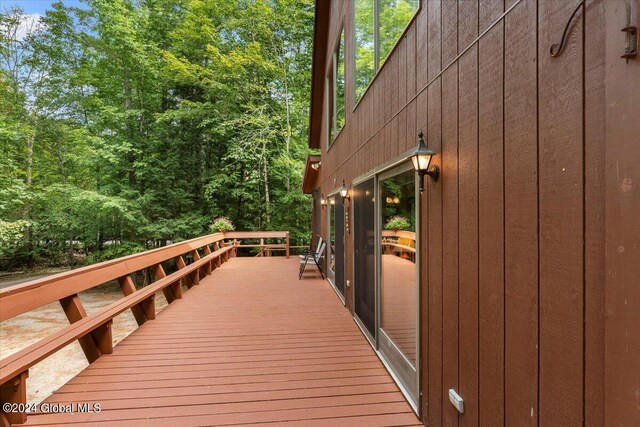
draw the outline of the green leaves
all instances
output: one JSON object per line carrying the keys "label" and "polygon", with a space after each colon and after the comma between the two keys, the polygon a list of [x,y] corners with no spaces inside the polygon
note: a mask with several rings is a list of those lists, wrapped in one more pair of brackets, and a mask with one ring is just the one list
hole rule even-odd
{"label": "green leaves", "polygon": [[[203,0],[92,0],[80,9],[57,3],[42,18],[41,25],[18,44],[4,33],[0,41],[0,55],[18,55],[18,62],[0,66],[0,216],[3,242],[14,242],[0,256],[0,269],[11,263],[72,262],[79,257],[91,262],[207,233],[213,218],[227,216],[238,229],[286,229],[297,239],[308,239],[310,202],[301,192],[302,170],[306,156],[313,19],[313,0],[231,0],[214,2]],[[0,18],[1,22],[18,25],[25,16],[18,11]],[[13,78],[30,74],[38,79]]]}

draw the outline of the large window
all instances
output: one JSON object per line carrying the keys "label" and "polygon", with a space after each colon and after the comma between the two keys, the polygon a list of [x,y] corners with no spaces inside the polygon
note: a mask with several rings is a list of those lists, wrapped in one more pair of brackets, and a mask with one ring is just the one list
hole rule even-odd
{"label": "large window", "polygon": [[375,75],[387,58],[408,24],[419,8],[420,0],[355,0],[355,102],[359,100],[366,90]]}
{"label": "large window", "polygon": [[330,72],[328,79],[329,99],[329,146],[331,145],[345,124],[345,72],[344,49],[345,45],[344,40],[344,31],[340,30],[339,40],[333,54]]}

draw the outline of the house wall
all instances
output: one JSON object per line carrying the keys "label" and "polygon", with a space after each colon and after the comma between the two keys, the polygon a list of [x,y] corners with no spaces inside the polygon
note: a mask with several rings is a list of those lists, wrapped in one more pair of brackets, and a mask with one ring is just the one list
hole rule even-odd
{"label": "house wall", "polygon": [[[351,189],[353,179],[417,146],[417,132],[424,129],[429,147],[438,153],[432,162],[441,168],[440,180],[434,182],[427,177],[426,190],[421,196],[421,411],[425,424],[436,426],[550,425],[605,425],[605,142],[608,134],[605,125],[605,13],[615,14],[605,0],[589,0],[573,19],[563,54],[554,58],[548,53],[551,45],[558,42],[577,2],[550,0],[462,0],[422,1],[421,9],[357,106],[353,102],[353,1],[332,0],[327,55],[329,59],[343,20],[345,24],[347,69],[347,124],[327,152],[326,117],[323,113],[321,192],[327,196],[345,180]],[[346,235],[346,280],[353,281],[353,237]],[[448,389],[455,388],[465,400],[465,413],[460,415],[448,401]],[[606,375],[627,384],[626,400],[638,382],[637,376]],[[347,289],[346,305],[353,312],[353,286]],[[613,354],[624,347],[624,340],[614,335]],[[630,370],[636,357],[625,358],[626,367]],[[328,236],[325,210],[322,233]]]}

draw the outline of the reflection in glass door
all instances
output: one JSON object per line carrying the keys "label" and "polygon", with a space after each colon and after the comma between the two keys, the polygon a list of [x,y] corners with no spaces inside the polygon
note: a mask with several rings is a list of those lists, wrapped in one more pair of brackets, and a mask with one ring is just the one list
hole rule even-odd
{"label": "reflection in glass door", "polygon": [[328,205],[328,213],[329,243],[327,246],[327,252],[326,256],[327,264],[327,277],[330,282],[333,283],[335,282],[335,197],[329,197],[327,207]]}
{"label": "reflection in glass door", "polygon": [[353,192],[354,240],[354,307],[356,315],[363,326],[369,333],[373,340],[376,335],[376,297],[375,286],[376,282],[375,269],[376,234],[375,229],[375,198],[374,177],[354,186]]}
{"label": "reflection in glass door", "polygon": [[418,271],[416,251],[416,203],[417,199],[416,176],[410,164],[395,169],[380,176],[379,187],[380,230],[379,265],[380,318],[379,323],[378,346],[380,352],[409,396],[416,404],[418,400],[417,367],[418,319]]}
{"label": "reflection in glass door", "polygon": [[344,203],[343,198],[339,196],[333,196],[328,199],[329,212],[328,210],[329,230],[329,244],[327,247],[327,253],[326,257],[328,264],[328,279],[334,286],[339,293],[344,297]]}

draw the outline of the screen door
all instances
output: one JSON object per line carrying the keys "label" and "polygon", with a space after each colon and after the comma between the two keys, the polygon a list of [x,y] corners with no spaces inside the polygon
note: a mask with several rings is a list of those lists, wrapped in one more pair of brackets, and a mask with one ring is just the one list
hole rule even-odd
{"label": "screen door", "polygon": [[376,242],[375,217],[375,182],[373,177],[354,186],[353,197],[354,269],[354,305],[356,316],[374,340],[375,339],[376,323],[376,273],[375,264]]}

